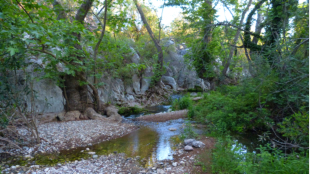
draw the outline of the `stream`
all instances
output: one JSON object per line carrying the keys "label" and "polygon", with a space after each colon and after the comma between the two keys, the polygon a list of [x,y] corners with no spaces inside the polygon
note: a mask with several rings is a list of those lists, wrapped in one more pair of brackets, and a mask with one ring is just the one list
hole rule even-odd
{"label": "stream", "polygon": [[[157,161],[168,160],[172,160],[174,151],[178,144],[181,143],[177,136],[182,134],[182,132],[185,126],[185,120],[183,119],[174,120],[163,122],[145,122],[133,121],[133,118],[143,115],[145,113],[140,113],[127,117],[123,117],[123,122],[133,123],[140,128],[131,133],[122,137],[90,146],[86,147],[80,147],[68,150],[63,150],[59,153],[49,154],[36,154],[32,160],[32,163],[39,165],[49,165],[53,166],[59,163],[84,159],[93,157],[84,151],[88,148],[97,155],[107,155],[111,153],[125,153],[127,157],[140,157],[140,164],[146,167],[152,166]],[[243,144],[239,153],[254,152],[258,145],[257,136],[252,134],[230,134],[235,143]],[[158,106],[148,107],[145,109],[150,113],[154,113],[167,112],[171,106],[169,105],[156,105]],[[8,162],[13,165],[25,165],[29,162],[18,158]],[[203,134],[205,133],[204,129],[193,126],[193,130],[198,134]],[[170,97],[173,99],[178,99],[183,95],[177,94]],[[174,131],[170,131],[169,128],[177,129]],[[194,121],[191,125],[195,125]]]}

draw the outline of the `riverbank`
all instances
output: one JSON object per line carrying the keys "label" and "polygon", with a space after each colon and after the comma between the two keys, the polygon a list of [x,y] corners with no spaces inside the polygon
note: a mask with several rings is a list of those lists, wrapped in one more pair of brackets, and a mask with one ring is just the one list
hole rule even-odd
{"label": "riverbank", "polygon": [[41,143],[36,145],[32,146],[30,142],[32,139],[31,134],[25,127],[17,128],[17,133],[22,136],[24,141],[23,144],[29,144],[22,147],[22,149],[4,149],[5,152],[13,156],[20,155],[30,158],[34,155],[38,153],[56,153],[61,150],[74,148],[79,147],[89,146],[96,143],[107,141],[123,136],[138,128],[134,124],[124,123],[116,123],[99,120],[81,120],[79,121],[57,122],[52,122],[41,124],[38,127],[39,134],[41,139]]}
{"label": "riverbank", "polygon": [[7,168],[2,171],[5,173],[23,173],[40,174],[47,173],[45,174],[68,173],[100,173],[105,174],[120,173],[130,173],[149,174],[153,173],[164,174],[177,174],[192,173],[194,174],[199,173],[203,173],[199,165],[196,165],[196,160],[197,156],[207,149],[211,149],[214,147],[215,139],[201,136],[200,141],[206,145],[201,148],[196,148],[192,151],[187,151],[183,150],[185,145],[181,142],[174,151],[173,155],[174,159],[170,160],[155,161],[151,166],[145,166],[141,165],[141,161],[145,161],[140,156],[132,157],[132,158],[127,156],[123,153],[112,153],[108,155],[93,155],[92,158],[73,161],[64,163],[63,164],[59,163],[57,165],[53,166],[32,165],[28,166],[14,166]]}

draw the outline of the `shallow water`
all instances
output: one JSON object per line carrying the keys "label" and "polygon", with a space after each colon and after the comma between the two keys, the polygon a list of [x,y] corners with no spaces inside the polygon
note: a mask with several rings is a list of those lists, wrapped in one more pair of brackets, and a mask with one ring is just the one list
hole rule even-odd
{"label": "shallow water", "polygon": [[[185,125],[185,121],[182,119],[156,123],[152,122],[140,122],[132,121],[133,118],[145,114],[141,113],[124,118],[124,122],[134,123],[141,128],[123,137],[86,147],[81,147],[73,149],[60,151],[60,153],[36,155],[32,161],[40,165],[54,165],[64,162],[90,158],[93,155],[89,155],[85,149],[88,148],[97,155],[107,155],[113,153],[125,153],[129,157],[133,157],[140,156],[140,163],[146,167],[148,166],[152,166],[155,161],[166,160],[173,160],[173,149],[176,148],[178,141],[173,141],[176,136],[181,134]],[[255,152],[255,148],[257,147],[257,136],[250,134],[231,134],[233,141],[242,144],[242,148],[239,153]],[[145,108],[151,113],[167,112],[171,105],[159,105],[157,106]],[[21,159],[17,159],[9,163],[12,165],[25,165],[28,161]],[[200,134],[204,133],[203,128],[192,127],[196,133]],[[177,100],[182,95],[174,95],[170,97]],[[175,128],[175,131],[170,131],[169,128]]]}
{"label": "shallow water", "polygon": [[[177,145],[175,141],[171,141],[172,137],[176,136],[181,134],[185,124],[183,119],[177,119],[179,120],[166,121],[168,122],[153,123],[149,122],[145,123],[140,122],[136,122],[140,128],[131,133],[120,138],[104,142],[90,146],[86,147],[81,147],[73,149],[60,151],[60,153],[35,155],[34,161],[39,165],[55,165],[58,163],[69,161],[73,161],[88,158],[93,156],[89,155],[85,149],[89,148],[91,152],[96,152],[96,155],[107,155],[113,153],[125,153],[127,157],[133,157],[140,156],[140,163],[145,166],[153,166],[154,161],[165,160],[173,160],[173,150]],[[193,129],[198,133],[203,133],[203,131],[199,129]],[[12,163],[21,165],[20,161],[12,162]],[[175,131],[170,131],[169,128],[175,128]]]}

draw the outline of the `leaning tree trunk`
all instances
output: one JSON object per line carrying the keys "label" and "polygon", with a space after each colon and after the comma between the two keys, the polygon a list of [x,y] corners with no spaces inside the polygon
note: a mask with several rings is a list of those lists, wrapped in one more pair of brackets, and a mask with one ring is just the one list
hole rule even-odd
{"label": "leaning tree trunk", "polygon": [[158,40],[156,39],[154,34],[151,29],[146,19],[140,4],[139,4],[137,0],[134,0],[134,2],[138,10],[142,20],[149,34],[153,41],[158,52],[158,62],[159,68],[155,71],[158,71],[154,74],[159,76],[158,77],[156,81],[156,83],[159,87],[160,85],[160,80],[163,67],[163,52]]}
{"label": "leaning tree trunk", "polygon": [[[229,55],[224,65],[224,68],[222,72],[222,76],[225,77],[227,75],[227,71],[230,65],[231,60],[233,56],[234,51],[236,48],[236,44],[238,40],[241,30],[242,29],[238,28],[233,41],[232,45],[230,49]],[[243,22],[245,15],[249,9],[252,3],[252,0],[249,0],[247,5],[243,12],[242,13],[240,21],[239,26],[242,26],[243,24]]]}
{"label": "leaning tree trunk", "polygon": [[[69,75],[65,75],[64,78],[64,84],[65,86],[63,92],[66,99],[66,110],[69,111],[76,110],[83,111],[88,107],[94,107],[93,103],[88,98],[88,89],[86,84],[80,85],[81,80],[82,82],[86,80],[86,76],[84,72],[75,72],[76,76]],[[80,7],[74,19],[82,24],[83,24],[85,18],[91,7],[94,0],[84,0],[84,1]],[[65,17],[64,12],[63,12],[60,4],[55,0],[54,3],[54,7],[57,14],[58,12],[58,19],[64,19]],[[72,36],[77,38],[80,42],[81,38],[81,37],[80,33],[72,33]],[[74,46],[77,50],[82,50],[82,46],[78,43],[77,42]],[[82,62],[85,57],[83,56],[78,56],[77,58]],[[82,65],[76,65],[72,62],[68,62],[71,64],[77,66],[84,66]],[[92,90],[96,90],[94,91],[97,92],[97,89],[93,88],[93,86],[91,86]],[[98,100],[98,97],[95,97],[95,100]],[[98,102],[100,101],[95,101]]]}

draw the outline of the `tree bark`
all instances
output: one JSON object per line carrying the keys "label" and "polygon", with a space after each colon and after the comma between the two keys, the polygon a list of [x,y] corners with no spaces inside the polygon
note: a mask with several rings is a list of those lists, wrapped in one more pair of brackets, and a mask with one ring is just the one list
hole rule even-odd
{"label": "tree bark", "polygon": [[[255,31],[256,34],[260,35],[262,28],[263,28],[261,24],[262,24],[263,18],[262,13],[261,15],[260,10],[257,10],[257,18],[256,22]],[[254,36],[252,42],[252,43],[257,44],[258,40],[258,37],[256,36]]]}
{"label": "tree bark", "polygon": [[[146,28],[149,34],[153,41],[158,52],[158,61],[159,69],[155,70],[159,72],[156,73],[160,73],[160,77],[161,77],[161,73],[163,68],[163,52],[161,47],[159,43],[160,42],[156,40],[155,36],[150,27],[146,19],[140,4],[139,4],[137,0],[134,0],[135,6],[136,4],[137,10],[138,10],[144,25],[145,25]],[[160,83],[160,78],[156,80],[157,85],[161,84]]]}
{"label": "tree bark", "polygon": [[[231,59],[232,59],[235,48],[235,46],[238,40],[241,30],[239,29],[238,29],[233,41],[232,45],[233,45],[230,49],[229,56],[224,66],[224,68],[222,72],[222,76],[226,76],[227,75],[227,71],[230,65]],[[249,1],[246,7],[242,13],[239,26],[242,26],[243,24],[243,22],[245,15],[249,9],[250,5],[251,7],[252,1],[253,0],[249,0]]]}
{"label": "tree bark", "polygon": [[[87,107],[94,107],[92,102],[91,101],[88,97],[88,89],[86,84],[81,85],[80,82],[86,81],[86,77],[85,72],[75,72],[76,76],[70,75],[65,75],[64,78],[64,83],[66,90],[63,92],[66,93],[67,98],[66,103],[67,107],[67,111],[78,110],[83,112]],[[84,20],[91,7],[94,0],[84,0],[84,1],[80,7],[75,17],[75,20],[82,24],[84,23]],[[65,15],[64,11],[60,4],[55,0],[53,4],[55,9],[58,14],[58,19],[64,19]],[[81,37],[80,33],[73,33],[71,34],[79,40],[77,41],[81,41]],[[82,50],[82,46],[78,43],[74,43],[74,47],[79,50]],[[83,62],[84,56],[77,56],[78,59]],[[72,62],[68,62],[71,64],[77,66],[83,66]],[[92,89],[97,95],[98,93],[97,88]],[[98,94],[95,99],[98,104],[99,100]]]}
{"label": "tree bark", "polygon": [[[98,51],[100,45],[104,36],[105,32],[107,17],[108,4],[107,1],[109,0],[105,0],[105,4],[104,19],[104,23],[102,27],[102,30],[99,40],[96,45],[94,51],[94,59],[95,63],[94,68],[94,85],[98,84],[97,83],[97,81],[96,74],[97,74],[96,63]],[[98,99],[97,102],[97,110],[100,110],[100,99]],[[93,91],[95,96],[97,95],[95,94],[99,92]]]}
{"label": "tree bark", "polygon": [[[207,43],[211,42],[212,38],[211,31],[210,33],[208,29],[206,29],[205,32],[204,38],[203,39],[206,44],[209,44]],[[205,3],[209,5],[209,8],[212,8],[212,0],[205,0]],[[212,21],[213,14],[210,18],[210,20],[209,25],[213,24],[213,19]]]}

